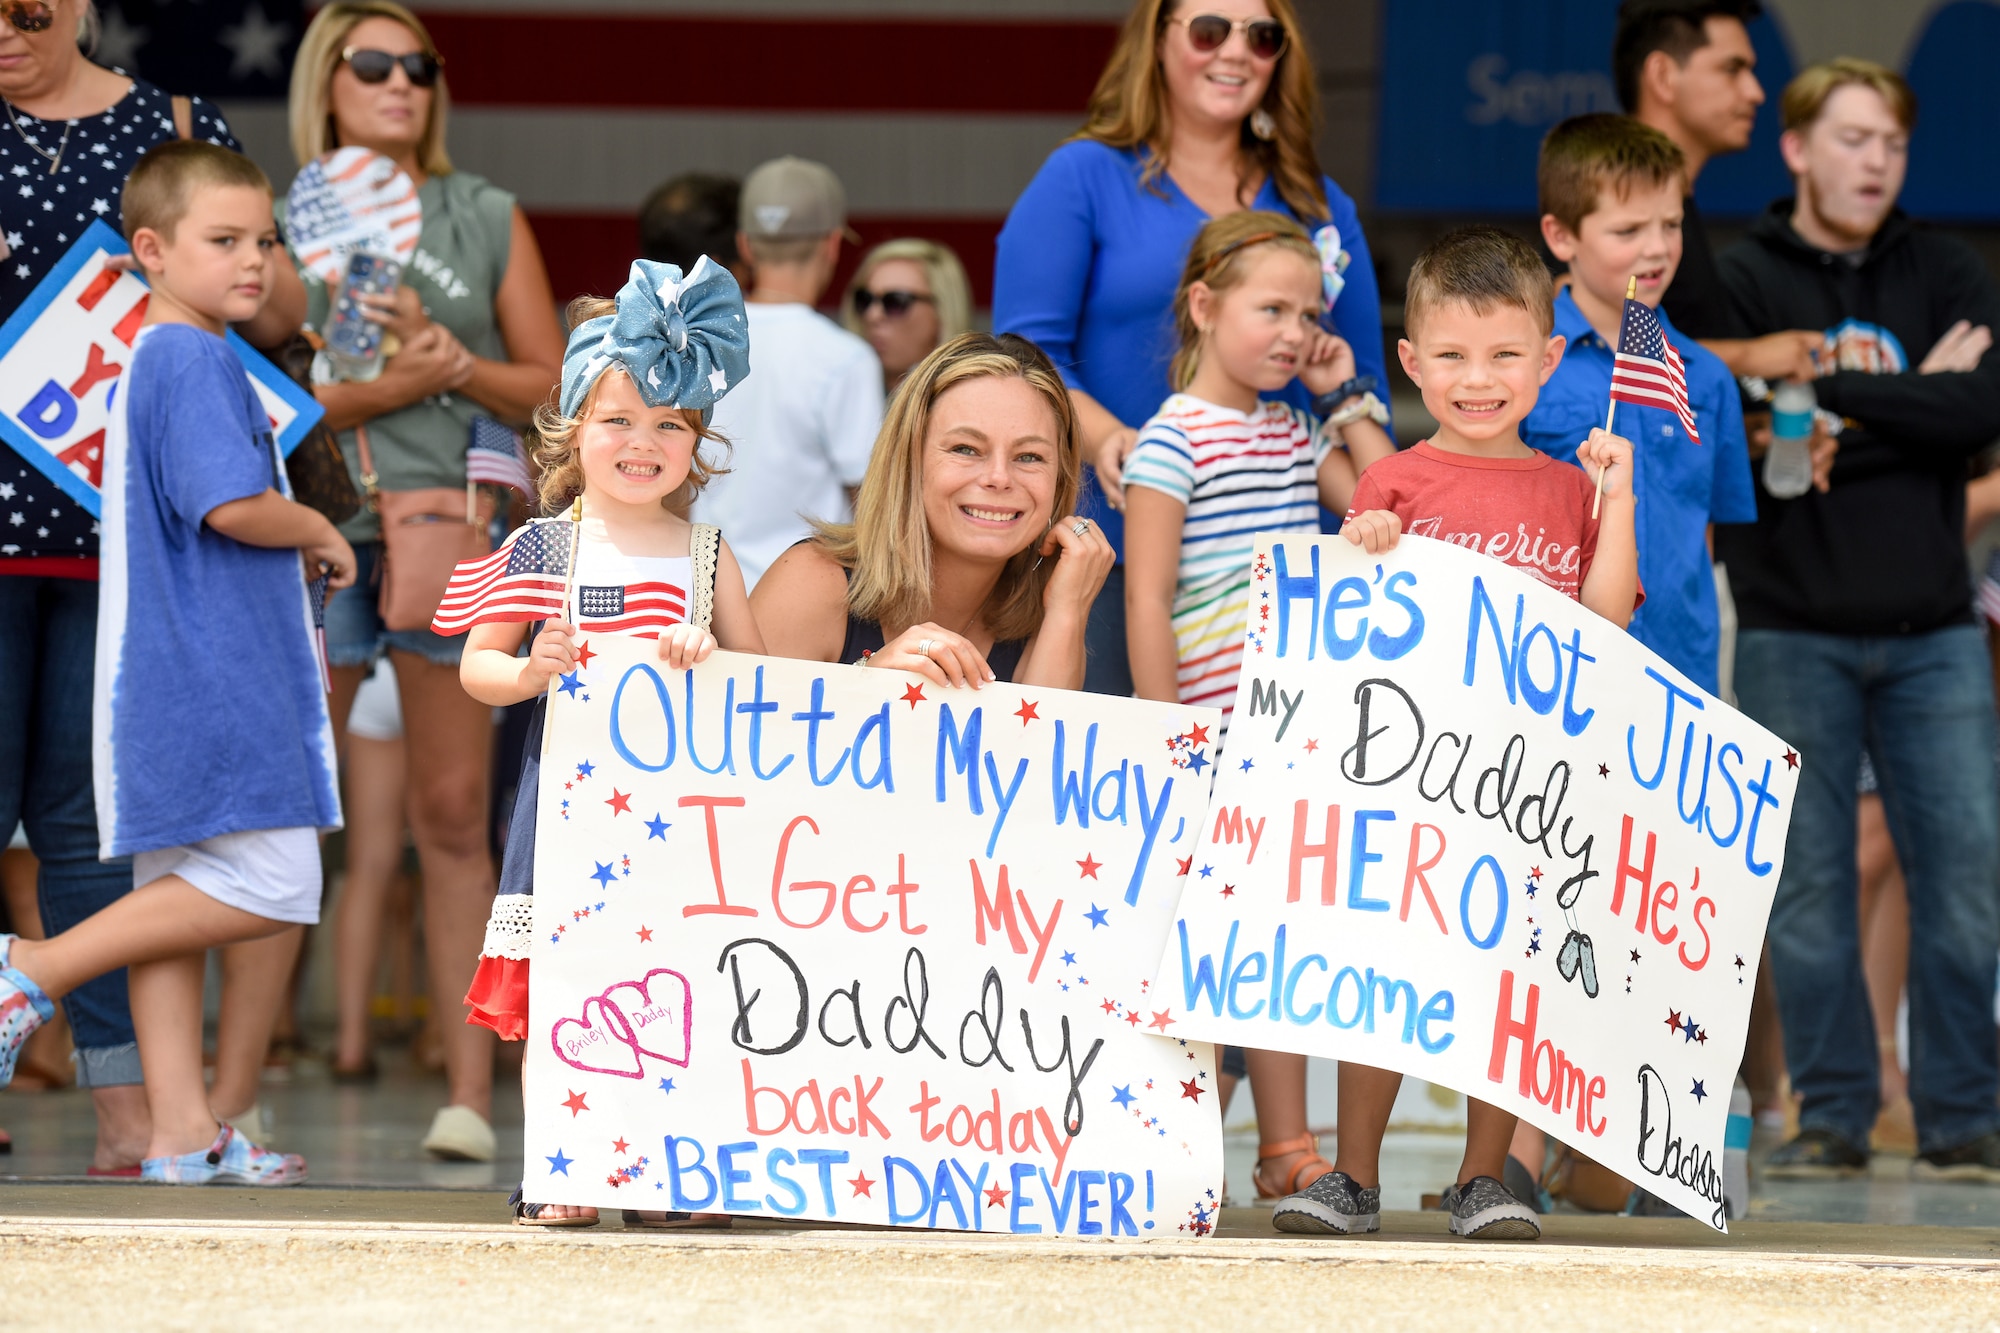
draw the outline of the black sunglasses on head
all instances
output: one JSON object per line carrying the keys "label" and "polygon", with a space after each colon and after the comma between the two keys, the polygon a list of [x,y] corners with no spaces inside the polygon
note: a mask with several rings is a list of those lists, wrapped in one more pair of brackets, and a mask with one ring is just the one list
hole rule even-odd
{"label": "black sunglasses on head", "polygon": [[1205,53],[1218,50],[1226,44],[1232,32],[1242,29],[1250,54],[1259,59],[1274,59],[1283,52],[1287,44],[1288,34],[1284,24],[1274,19],[1234,19],[1214,14],[1200,14],[1192,16],[1171,18],[1168,23],[1185,25],[1190,43],[1197,51]]}
{"label": "black sunglasses on head", "polygon": [[428,88],[434,85],[444,63],[443,58],[430,52],[415,52],[398,55],[379,50],[349,47],[342,51],[342,59],[350,68],[357,79],[365,84],[379,84],[388,80],[399,63],[410,83],[417,87]]}
{"label": "black sunglasses on head", "polygon": [[929,303],[935,301],[931,295],[902,290],[893,290],[877,293],[861,287],[855,291],[852,299],[856,316],[865,317],[877,302],[881,304],[884,314],[890,317],[899,317],[906,314],[918,303]]}

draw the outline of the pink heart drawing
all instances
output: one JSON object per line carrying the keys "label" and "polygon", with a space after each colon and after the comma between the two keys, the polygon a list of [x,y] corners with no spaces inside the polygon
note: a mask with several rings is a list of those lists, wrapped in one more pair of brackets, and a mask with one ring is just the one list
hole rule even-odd
{"label": "pink heart drawing", "polygon": [[[616,1005],[597,995],[585,1001],[580,1020],[565,1017],[557,1021],[551,1030],[552,1048],[559,1059],[576,1069],[636,1079],[644,1077],[637,1046],[632,1037],[630,1025]],[[592,1021],[592,1008],[597,1010],[597,1023]]]}
{"label": "pink heart drawing", "polygon": [[635,982],[623,982],[608,988],[599,998],[607,1008],[614,1006],[625,1020],[634,1051],[683,1068],[688,1067],[691,1032],[691,986],[682,973],[657,967]]}

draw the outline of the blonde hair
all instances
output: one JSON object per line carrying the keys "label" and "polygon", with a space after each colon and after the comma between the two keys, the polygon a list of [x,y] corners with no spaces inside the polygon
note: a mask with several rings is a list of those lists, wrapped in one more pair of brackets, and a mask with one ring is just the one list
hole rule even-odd
{"label": "blonde hair", "polygon": [[[1159,178],[1168,167],[1169,111],[1159,55],[1160,35],[1180,4],[1195,4],[1198,0],[1136,0],[1091,97],[1085,125],[1071,138],[1093,140],[1115,148],[1146,150],[1141,184],[1160,193]],[[1246,121],[1240,132],[1240,148],[1246,160],[1269,176],[1281,198],[1300,219],[1325,223],[1331,215],[1314,146],[1317,111],[1317,88],[1304,33],[1291,0],[1265,0],[1271,17],[1284,25],[1289,40],[1274,69],[1260,108],[1274,120],[1274,133],[1269,141],[1256,137]]]}
{"label": "blonde hair", "polygon": [[1831,95],[1843,86],[1856,85],[1869,87],[1880,95],[1905,132],[1913,131],[1917,117],[1917,98],[1902,76],[1879,63],[1851,57],[1840,57],[1810,66],[1796,75],[1784,89],[1779,103],[1783,130],[1804,132],[1818,119]]}
{"label": "blonde hair", "polygon": [[129,243],[141,228],[153,230],[170,243],[197,190],[236,187],[256,188],[269,195],[273,189],[264,172],[252,160],[236,152],[204,141],[175,139],[158,144],[145,153],[129,174],[120,201],[123,233]]}
{"label": "blonde hair", "polygon": [[1179,344],[1170,366],[1169,385],[1176,393],[1188,387],[1197,372],[1206,335],[1192,319],[1190,289],[1199,282],[1218,296],[1239,285],[1245,274],[1245,254],[1269,245],[1301,255],[1318,270],[1319,254],[1304,229],[1292,218],[1271,212],[1249,211],[1224,215],[1205,224],[1191,243],[1172,307]]}
{"label": "blonde hair", "polygon": [[865,255],[845,291],[840,306],[840,323],[850,331],[862,335],[865,326],[853,307],[853,294],[864,287],[882,263],[899,260],[917,263],[924,271],[940,327],[940,344],[972,328],[972,300],[967,276],[955,252],[941,243],[919,238],[899,238],[877,245]]}
{"label": "blonde hair", "polygon": [[1536,250],[1518,237],[1491,226],[1468,226],[1449,232],[1426,248],[1414,262],[1406,286],[1404,330],[1413,341],[1424,318],[1441,306],[1460,304],[1482,317],[1497,309],[1516,308],[1536,319],[1545,338],[1552,332],[1554,288],[1552,277]]}
{"label": "blonde hair", "polygon": [[[1060,375],[1041,349],[1019,336],[968,332],[947,341],[912,369],[892,398],[855,503],[853,524],[815,523],[816,543],[827,556],[850,571],[847,600],[850,614],[887,626],[917,623],[928,614],[933,599],[931,540],[923,499],[924,451],[933,403],[948,389],[975,379],[992,377],[1021,379],[1047,402],[1056,420],[1056,481],[1050,518],[1072,513],[1080,486],[1080,459],[1074,410]],[[1056,565],[1038,558],[1038,538],[1009,560],[981,615],[997,641],[1026,638],[1039,628],[1043,613],[1043,592]]]}
{"label": "blonde hair", "polygon": [[[289,93],[289,116],[292,150],[301,167],[340,146],[330,106],[330,86],[351,33],[364,19],[387,18],[407,28],[433,57],[438,54],[428,31],[414,13],[394,0],[334,0],[319,11],[308,26],[295,57]],[[449,175],[453,169],[444,145],[448,100],[445,75],[441,69],[433,86],[427,122],[417,148],[417,160],[424,173],[435,176]]]}
{"label": "blonde hair", "polygon": [[[544,515],[559,515],[583,490],[584,476],[576,440],[582,426],[592,414],[599,389],[610,373],[627,373],[615,361],[592,383],[574,417],[563,415],[553,396],[536,407],[532,420],[536,438],[533,453],[539,470],[536,492]],[[685,421],[697,438],[686,479],[674,492],[662,499],[662,506],[684,518],[702,489],[716,476],[729,471],[718,462],[703,457],[702,445],[716,441],[726,454],[729,443],[726,438],[703,423],[700,409],[682,409]],[[616,301],[608,298],[585,296],[572,299],[566,311],[566,326],[572,330],[584,321],[615,313]]]}

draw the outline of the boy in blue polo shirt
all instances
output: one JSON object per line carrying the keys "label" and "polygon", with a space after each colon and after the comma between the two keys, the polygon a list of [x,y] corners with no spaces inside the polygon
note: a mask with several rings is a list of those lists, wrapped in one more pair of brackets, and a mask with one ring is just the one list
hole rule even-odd
{"label": "boy in blue polo shirt", "polygon": [[1570,462],[1592,428],[1605,426],[1616,345],[1628,280],[1636,280],[1636,299],[1656,309],[1664,334],[1681,356],[1700,437],[1696,445],[1671,410],[1619,403],[1615,430],[1634,444],[1639,572],[1647,597],[1630,622],[1629,632],[1711,694],[1718,689],[1719,617],[1708,531],[1711,524],[1754,522],[1756,509],[1737,387],[1721,360],[1675,330],[1659,307],[1681,259],[1685,162],[1679,148],[1662,133],[1622,115],[1591,114],[1561,122],[1543,141],[1538,174],[1542,234],[1554,256],[1569,265],[1570,281],[1556,296],[1554,332],[1567,340],[1567,353],[1519,430],[1529,446]]}

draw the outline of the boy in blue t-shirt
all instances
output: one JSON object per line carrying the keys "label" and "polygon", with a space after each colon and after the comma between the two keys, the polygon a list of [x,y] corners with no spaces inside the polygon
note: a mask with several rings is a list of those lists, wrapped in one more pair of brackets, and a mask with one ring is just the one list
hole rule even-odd
{"label": "boy in blue t-shirt", "polygon": [[133,856],[135,891],[71,930],[41,943],[0,936],[0,1087],[10,1080],[21,1042],[52,1014],[51,1001],[92,976],[126,965],[152,1126],[142,1176],[162,1182],[280,1185],[305,1179],[304,1159],[259,1149],[211,1114],[202,1069],[202,985],[205,951],[317,921],[321,878],[317,836],[340,823],[335,758],[307,576],[341,587],[353,580],[354,554],[326,517],[289,499],[269,424],[241,364],[222,338],[228,324],[256,316],[281,257],[267,179],[247,158],[207,143],[177,140],[152,149],[133,171],[122,194],[125,232],[152,288],[146,318],[115,391],[105,449],[101,583],[94,710],[94,771],[103,857]]}
{"label": "boy in blue t-shirt", "polygon": [[1552,253],[1569,266],[1570,282],[1555,297],[1555,332],[1568,340],[1567,352],[1520,431],[1526,444],[1568,462],[1593,428],[1604,426],[1627,280],[1636,280],[1635,299],[1655,308],[1664,334],[1681,356],[1700,441],[1694,443],[1672,410],[1619,403],[1615,430],[1633,442],[1640,579],[1648,595],[1628,626],[1634,636],[1712,694],[1718,689],[1719,616],[1708,530],[1711,524],[1755,521],[1756,510],[1737,388],[1721,360],[1675,330],[1658,307],[1680,263],[1686,167],[1682,152],[1667,136],[1626,116],[1594,113],[1561,122],[1543,141],[1538,175],[1542,233]]}

